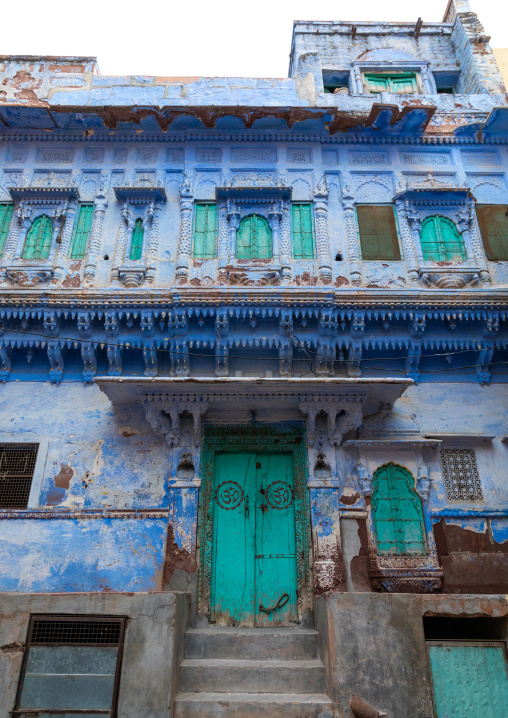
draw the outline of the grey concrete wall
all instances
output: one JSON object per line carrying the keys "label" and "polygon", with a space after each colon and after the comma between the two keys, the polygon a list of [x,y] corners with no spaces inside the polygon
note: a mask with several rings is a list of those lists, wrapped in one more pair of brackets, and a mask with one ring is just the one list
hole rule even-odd
{"label": "grey concrete wall", "polygon": [[339,718],[351,718],[349,704],[352,694],[356,694],[378,711],[386,712],[390,718],[433,718],[432,691],[423,624],[423,615],[508,617],[508,596],[463,596],[348,593],[329,593],[318,598],[315,603],[316,620],[321,636],[321,645],[327,669],[328,690],[333,698]]}
{"label": "grey concrete wall", "polygon": [[106,615],[124,616],[128,618],[126,628],[118,707],[118,718],[165,718],[171,715],[171,707],[178,688],[178,668],[183,655],[184,638],[188,617],[188,594],[172,592],[155,592],[131,594],[120,593],[40,594],[0,594],[0,718],[8,718],[14,705],[30,616],[35,614]]}

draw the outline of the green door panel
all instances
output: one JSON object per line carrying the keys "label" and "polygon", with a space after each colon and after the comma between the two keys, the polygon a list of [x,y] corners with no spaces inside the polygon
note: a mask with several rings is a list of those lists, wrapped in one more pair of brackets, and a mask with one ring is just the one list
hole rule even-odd
{"label": "green door panel", "polygon": [[222,625],[260,626],[289,625],[298,618],[295,516],[294,503],[292,454],[253,453],[217,453],[215,462],[211,608],[213,621]]}
{"label": "green door panel", "polygon": [[292,224],[293,246],[294,259],[314,259],[314,247],[312,217],[312,205],[308,204],[292,204]]}
{"label": "green door panel", "polygon": [[430,645],[429,649],[434,695],[434,703],[437,718],[497,718],[508,715],[508,681],[505,651],[503,644],[497,645],[466,645],[440,646]]}
{"label": "green door panel", "polygon": [[50,218],[46,214],[36,218],[29,229],[26,238],[21,258],[25,259],[46,259],[49,255],[53,233],[53,226]]}
{"label": "green door panel", "polygon": [[254,512],[250,507],[253,503],[256,480],[255,455],[251,453],[217,453],[215,463],[215,475],[213,501],[214,519],[212,565],[213,574],[211,598],[212,620],[225,625],[250,625],[249,620],[253,621],[255,596],[254,587],[255,528]]}
{"label": "green door panel", "polygon": [[421,555],[426,553],[426,546],[423,515],[421,500],[414,488],[414,479],[408,470],[403,467],[390,463],[379,468],[375,473],[373,479],[372,512],[379,554],[406,555]]}
{"label": "green door panel", "polygon": [[454,222],[445,217],[436,215],[428,217],[423,221],[420,233],[420,240],[423,258],[426,261],[456,261],[460,262],[466,260],[466,253],[463,240]]}
{"label": "green door panel", "polygon": [[83,259],[85,255],[89,236],[92,225],[95,208],[93,204],[84,204],[79,207],[79,212],[71,247],[70,256],[71,259]]}
{"label": "green door panel", "polygon": [[197,258],[212,258],[216,256],[217,222],[217,204],[197,204],[195,210],[194,241],[193,257]]}
{"label": "green door panel", "polygon": [[251,215],[244,218],[241,222],[237,231],[236,250],[236,257],[239,259],[264,259],[272,257],[272,233],[268,222],[265,218],[258,215]]}
{"label": "green door panel", "polygon": [[297,608],[295,510],[292,459],[292,454],[280,454],[267,453],[256,455],[256,494],[255,509],[256,531],[256,625],[287,625],[298,618]]}
{"label": "green door panel", "polygon": [[2,257],[5,246],[7,238],[9,233],[10,225],[13,213],[13,204],[0,204],[0,255]]}

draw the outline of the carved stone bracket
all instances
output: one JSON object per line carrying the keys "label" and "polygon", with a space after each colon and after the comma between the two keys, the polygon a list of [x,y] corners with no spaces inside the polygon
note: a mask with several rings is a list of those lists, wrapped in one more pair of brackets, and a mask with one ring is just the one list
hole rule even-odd
{"label": "carved stone bracket", "polygon": [[442,289],[460,289],[469,286],[477,286],[480,280],[480,269],[477,267],[456,267],[446,266],[444,267],[438,267],[420,268],[419,273],[421,282],[427,287],[436,287]]}
{"label": "carved stone bracket", "polygon": [[315,402],[299,402],[299,409],[306,415],[307,431],[307,440],[310,447],[314,446],[316,438],[316,420],[319,413],[323,412],[327,417],[327,435],[330,446],[340,446],[345,433],[361,426],[363,415],[363,396],[352,401],[348,398],[338,402],[336,398],[327,399],[321,396]]}
{"label": "carved stone bracket", "polygon": [[145,267],[137,265],[123,265],[118,268],[118,279],[127,287],[137,287],[142,284],[146,276],[146,271]]}
{"label": "carved stone bracket", "polygon": [[369,574],[375,590],[393,593],[417,593],[422,594],[437,591],[441,588],[443,572],[439,565],[436,554],[421,556],[378,556],[373,554],[370,558]]}
{"label": "carved stone bracket", "polygon": [[48,265],[44,266],[30,266],[12,265],[5,267],[5,275],[7,280],[14,283],[32,286],[50,281],[54,275],[54,268]]}
{"label": "carved stone bracket", "polygon": [[170,447],[179,446],[181,438],[181,414],[185,412],[191,414],[193,422],[193,442],[196,447],[200,445],[202,418],[209,407],[207,403],[201,400],[186,402],[174,401],[169,397],[153,395],[146,395],[143,399],[147,419],[151,427],[158,433],[164,435]]}

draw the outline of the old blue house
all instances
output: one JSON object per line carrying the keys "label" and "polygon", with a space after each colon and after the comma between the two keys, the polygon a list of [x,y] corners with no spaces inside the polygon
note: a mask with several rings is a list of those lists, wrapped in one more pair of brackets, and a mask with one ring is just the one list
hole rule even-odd
{"label": "old blue house", "polygon": [[508,603],[508,304],[508,99],[486,32],[466,0],[450,0],[442,23],[295,22],[288,79],[102,76],[93,57],[0,57],[0,605],[0,718],[101,715],[128,718],[277,715],[292,718],[389,716],[393,718],[501,718],[508,704],[506,654]]}

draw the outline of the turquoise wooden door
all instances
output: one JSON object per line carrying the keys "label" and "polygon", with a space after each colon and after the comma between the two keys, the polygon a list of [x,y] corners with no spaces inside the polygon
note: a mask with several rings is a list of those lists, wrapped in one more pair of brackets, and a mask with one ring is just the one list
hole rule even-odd
{"label": "turquoise wooden door", "polygon": [[214,477],[212,577],[211,596],[211,620],[220,625],[253,626],[286,626],[298,620],[296,546],[292,454],[252,453],[216,453]]}
{"label": "turquoise wooden door", "polygon": [[508,679],[505,646],[501,643],[486,645],[429,645],[429,651],[433,683],[436,718],[497,718],[508,714]]}

